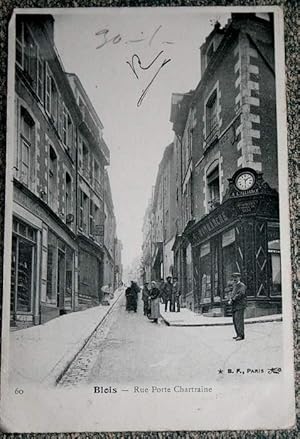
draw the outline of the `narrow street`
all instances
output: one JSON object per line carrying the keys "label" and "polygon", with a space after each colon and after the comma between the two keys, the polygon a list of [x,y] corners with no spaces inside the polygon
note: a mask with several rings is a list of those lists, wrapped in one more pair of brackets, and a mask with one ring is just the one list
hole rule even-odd
{"label": "narrow street", "polygon": [[244,370],[246,374],[254,379],[265,379],[272,376],[266,374],[268,368],[281,367],[282,347],[281,322],[274,322],[246,325],[246,340],[238,343],[233,340],[233,326],[207,327],[169,327],[162,320],[156,325],[143,316],[142,302],[139,298],[137,313],[125,311],[125,296],[121,297],[103,323],[93,335],[59,382],[59,386],[70,386],[88,384],[98,384],[115,385],[119,384],[134,385],[140,383],[144,385],[162,383],[166,385],[170,383],[199,383],[199,379],[206,383],[224,379],[229,380],[239,378],[227,374],[228,368]]}

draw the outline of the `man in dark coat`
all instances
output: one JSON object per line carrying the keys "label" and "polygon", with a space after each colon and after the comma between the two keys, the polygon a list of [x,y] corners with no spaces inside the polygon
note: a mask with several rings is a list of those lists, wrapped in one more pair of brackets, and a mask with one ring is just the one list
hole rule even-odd
{"label": "man in dark coat", "polygon": [[177,307],[176,312],[180,312],[180,298],[181,294],[179,282],[177,277],[173,277],[173,294],[175,297],[176,309]]}
{"label": "man in dark coat", "polygon": [[236,337],[232,337],[237,341],[244,340],[245,337],[244,332],[244,312],[247,305],[246,285],[241,282],[241,273],[233,273],[232,275],[233,283],[233,287],[230,302],[232,304],[232,308],[233,322],[236,333]]}
{"label": "man in dark coat", "polygon": [[172,277],[170,276],[169,275],[166,279],[166,283],[164,284],[163,293],[163,298],[165,306],[165,312],[167,312],[168,308],[168,303],[170,303],[169,307],[169,311],[175,311],[175,300],[174,303],[174,310],[172,310],[171,305],[172,296],[173,292]]}

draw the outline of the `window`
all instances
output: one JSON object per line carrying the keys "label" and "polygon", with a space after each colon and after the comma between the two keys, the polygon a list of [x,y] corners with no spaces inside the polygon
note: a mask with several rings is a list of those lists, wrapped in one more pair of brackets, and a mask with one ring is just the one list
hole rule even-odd
{"label": "window", "polygon": [[214,90],[214,91],[209,98],[206,104],[206,134],[207,138],[209,138],[213,137],[216,133],[218,129],[218,125],[217,106],[217,90]]}
{"label": "window", "polygon": [[21,181],[27,186],[29,186],[29,182],[31,170],[31,158],[32,150],[34,139],[34,122],[28,112],[23,108],[21,108],[21,121],[20,144],[20,152],[21,174]]}
{"label": "window", "polygon": [[58,96],[58,92],[56,84],[53,78],[51,76],[51,115],[55,125],[57,129],[58,127],[58,103],[59,101]]}
{"label": "window", "polygon": [[32,306],[35,283],[35,277],[36,273],[35,268],[36,244],[37,235],[36,230],[32,228],[28,225],[13,218],[12,256],[11,275],[11,309],[12,313],[20,312],[25,313],[32,311]]}
{"label": "window", "polygon": [[79,228],[85,233],[89,232],[88,231],[88,222],[89,210],[88,201],[89,201],[87,196],[81,189],[80,191],[80,198],[79,217]]}
{"label": "window", "polygon": [[51,78],[50,71],[48,65],[46,67],[46,81],[45,100],[45,108],[49,115],[51,114]]}
{"label": "window", "polygon": [[62,122],[62,136],[63,142],[68,149],[72,149],[73,139],[73,125],[71,117],[65,105],[63,105]]}
{"label": "window", "polygon": [[280,241],[279,226],[268,222],[268,264],[269,268],[270,288],[270,295],[274,297],[275,296],[279,297],[282,293],[281,278],[281,266],[280,245]]}
{"label": "window", "polygon": [[200,246],[200,272],[201,294],[201,303],[207,303],[211,302],[211,262],[210,243],[206,243]]}
{"label": "window", "polygon": [[51,208],[55,211],[57,210],[57,156],[55,151],[52,146],[50,146],[49,151],[49,159],[48,180],[48,203]]}
{"label": "window", "polygon": [[16,61],[23,69],[24,59],[24,45],[25,47],[24,40],[24,24],[17,16],[16,21]]}
{"label": "window", "polygon": [[230,229],[222,234],[222,253],[223,271],[222,269],[223,275],[223,282],[225,290],[225,295],[228,295],[232,284],[232,273],[238,271],[239,271],[238,267],[236,263],[235,239],[235,229]]}
{"label": "window", "polygon": [[83,174],[86,179],[89,179],[89,151],[85,143],[83,141],[82,144],[82,148],[83,166]]}
{"label": "window", "polygon": [[89,205],[89,234],[92,235],[94,234],[94,204],[91,199]]}
{"label": "window", "polygon": [[44,63],[40,55],[39,50],[37,52],[37,81],[36,79],[37,85],[36,89],[37,95],[42,102],[44,101]]}
{"label": "window", "polygon": [[208,205],[208,209],[209,211],[213,209],[219,205],[220,201],[220,195],[219,174],[219,166],[216,166],[207,176],[207,187]]}
{"label": "window", "polygon": [[66,220],[68,215],[72,213],[72,182],[69,173],[66,173],[65,179],[66,178],[65,184],[66,190],[65,194],[66,214]]}
{"label": "window", "polygon": [[24,71],[28,75],[28,79],[35,83],[36,79],[37,59],[37,46],[32,36],[28,27],[24,22],[17,18],[16,21],[16,62]]}

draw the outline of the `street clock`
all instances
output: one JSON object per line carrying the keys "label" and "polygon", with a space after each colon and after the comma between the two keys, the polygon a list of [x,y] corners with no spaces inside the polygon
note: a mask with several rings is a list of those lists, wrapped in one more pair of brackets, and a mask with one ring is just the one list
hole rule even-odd
{"label": "street clock", "polygon": [[255,182],[255,177],[253,173],[248,171],[244,171],[235,177],[235,185],[239,191],[246,191],[250,189],[254,186]]}

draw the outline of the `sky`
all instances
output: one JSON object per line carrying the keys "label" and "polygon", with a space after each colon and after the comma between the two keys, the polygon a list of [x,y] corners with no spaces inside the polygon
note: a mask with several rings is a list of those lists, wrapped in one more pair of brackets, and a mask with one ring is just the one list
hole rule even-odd
{"label": "sky", "polygon": [[[55,44],[65,70],[77,74],[104,126],[103,135],[110,150],[111,160],[108,170],[110,178],[117,225],[117,233],[123,244],[123,265],[127,265],[141,253],[143,217],[154,186],[159,163],[165,148],[173,139],[172,123],[169,123],[172,93],[183,93],[195,88],[200,79],[200,47],[213,28],[213,24],[217,19],[223,26],[230,16],[197,8],[103,8],[92,9],[78,8],[75,14],[74,10],[53,14],[55,21],[54,28]],[[147,91],[143,99],[143,94],[143,90]]]}

